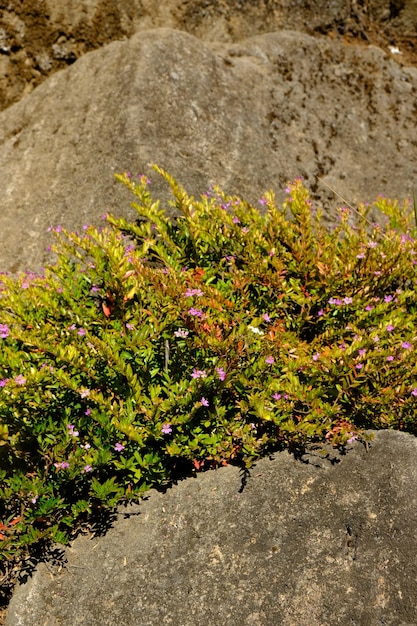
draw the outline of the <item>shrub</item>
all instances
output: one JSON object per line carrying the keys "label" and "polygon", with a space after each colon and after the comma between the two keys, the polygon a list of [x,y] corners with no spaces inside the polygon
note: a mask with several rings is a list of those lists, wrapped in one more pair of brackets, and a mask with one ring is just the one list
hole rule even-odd
{"label": "shrub", "polygon": [[[76,527],[96,510],[139,497],[152,486],[163,486],[182,474],[233,462],[249,468],[258,457],[282,448],[303,449],[307,444],[326,441],[342,447],[355,438],[366,440],[366,429],[397,428],[416,433],[417,376],[416,372],[415,227],[409,202],[402,207],[381,197],[370,207],[341,208],[337,227],[327,231],[300,180],[289,185],[287,201],[278,209],[271,192],[261,199],[264,211],[214,188],[199,201],[192,198],[165,172],[154,166],[171,185],[177,217],[172,220],[151,196],[145,176],[135,183],[129,175],[117,176],[136,196],[137,221],[132,222],[109,215],[102,230],[88,225],[82,235],[55,228],[57,261],[40,275],[2,276],[0,324],[0,557],[5,565],[24,559],[41,539],[65,544]],[[368,221],[370,208],[384,216],[385,227]]]}

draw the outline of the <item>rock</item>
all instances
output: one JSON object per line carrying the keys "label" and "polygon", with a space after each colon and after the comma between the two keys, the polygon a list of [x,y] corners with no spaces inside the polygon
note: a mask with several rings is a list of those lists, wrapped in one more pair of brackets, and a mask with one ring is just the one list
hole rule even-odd
{"label": "rock", "polygon": [[[114,42],[79,59],[75,64],[53,75],[28,96],[0,114],[0,171],[4,189],[0,201],[0,271],[37,270],[48,257],[43,252],[51,240],[47,227],[59,224],[71,229],[80,229],[85,222],[100,223],[100,216],[107,211],[134,217],[128,192],[114,182],[113,173],[128,170],[135,174],[148,170],[147,163],[156,162],[172,174],[193,194],[202,194],[213,182],[256,203],[266,189],[274,188],[281,202],[287,180],[303,175],[317,202],[326,207],[343,204],[316,177],[321,178],[351,203],[374,200],[378,193],[402,198],[412,193],[417,160],[413,137],[415,118],[413,94],[417,88],[417,68],[398,66],[387,53],[374,46],[362,47],[290,31],[261,35],[236,44],[205,43],[183,32],[163,28],[139,33],[127,41]],[[166,198],[168,192],[155,175],[151,189]]]}
{"label": "rock", "polygon": [[157,626],[164,624],[187,626],[229,625],[284,626],[363,625],[412,626],[416,623],[417,485],[417,442],[414,436],[392,431],[378,432],[368,452],[356,441],[344,456],[331,455],[326,459],[314,451],[297,461],[285,451],[258,462],[244,486],[237,468],[229,467],[187,479],[163,494],[154,492],[140,505],[120,509],[112,529],[103,537],[79,536],[66,552],[67,564],[65,568],[42,565],[29,581],[15,591],[5,626],[72,626],[76,624],[88,626]]}
{"label": "rock", "polygon": [[0,50],[7,62],[4,73],[0,74],[0,110],[9,106],[44,81],[45,77],[72,63],[86,53],[113,41],[129,38],[137,32],[156,27],[167,27],[184,30],[206,41],[238,41],[252,36],[284,29],[298,30],[311,34],[330,34],[336,37],[352,38],[381,46],[387,51],[389,45],[397,46],[402,53],[398,60],[416,62],[417,9],[415,2],[384,0],[369,0],[365,2],[338,0],[319,0],[315,2],[304,0],[217,0],[213,2],[201,0],[44,0],[26,0],[22,2],[1,3],[0,12]]}

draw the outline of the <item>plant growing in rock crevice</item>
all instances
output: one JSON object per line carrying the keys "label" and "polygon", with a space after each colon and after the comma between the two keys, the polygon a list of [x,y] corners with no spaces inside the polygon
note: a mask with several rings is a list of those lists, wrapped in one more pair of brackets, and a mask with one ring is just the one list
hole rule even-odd
{"label": "plant growing in rock crevice", "polygon": [[3,562],[21,559],[40,538],[65,543],[76,525],[100,508],[138,497],[151,487],[165,485],[180,472],[235,462],[249,468],[259,456],[285,447],[302,448],[310,443],[327,441],[342,446],[356,438],[366,439],[365,429],[387,427],[416,432],[415,417],[417,401],[415,267],[417,261],[412,209],[379,197],[373,206],[386,217],[386,227],[368,222],[369,207],[359,206],[356,216],[347,208],[340,209],[337,228],[327,231],[300,180],[292,182],[283,208],[276,207],[272,192],[264,195],[262,212],[238,198],[226,196],[216,187],[198,201],[189,197],[166,172],[154,167],[171,185],[178,217],[171,220],[150,195],[147,178],[116,177],[136,195],[137,222],[108,215],[103,230],[87,226],[82,235],[55,228],[57,261],[38,276],[2,277],[0,323],[0,545]]}

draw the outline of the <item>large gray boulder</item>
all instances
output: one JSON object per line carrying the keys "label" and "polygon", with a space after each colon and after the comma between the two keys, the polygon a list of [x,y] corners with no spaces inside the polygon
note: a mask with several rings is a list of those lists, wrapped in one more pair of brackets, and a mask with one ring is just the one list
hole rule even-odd
{"label": "large gray boulder", "polygon": [[[139,32],[127,41],[115,42],[82,57],[72,66],[55,74],[22,100],[0,114],[0,172],[3,192],[0,197],[0,271],[38,270],[47,258],[44,251],[51,240],[46,228],[59,223],[70,229],[80,229],[85,222],[97,222],[107,210],[133,217],[127,191],[113,181],[113,173],[128,170],[134,174],[146,171],[148,162],[157,162],[175,176],[193,194],[203,193],[212,182],[255,203],[265,189],[274,188],[280,200],[287,180],[302,175],[320,204],[341,204],[317,178],[321,178],[350,202],[371,201],[379,193],[402,198],[411,194],[417,163],[414,135],[416,118],[414,96],[417,89],[417,69],[398,65],[382,50],[373,46],[364,48],[290,31],[261,35],[236,44],[204,43],[187,33],[166,29]],[[166,189],[153,177],[152,190],[166,195]]]}
{"label": "large gray boulder", "polygon": [[228,467],[187,479],[164,494],[151,492],[149,499],[136,506],[119,510],[118,520],[104,537],[79,536],[67,551],[66,568],[42,565],[28,582],[15,591],[5,626],[159,626],[166,623],[175,626],[364,626],[415,626],[417,611],[417,439],[408,434],[378,431],[368,453],[360,443],[353,444],[344,457],[330,453],[327,460],[314,451],[297,460],[284,451],[257,463],[244,487],[237,468]]}

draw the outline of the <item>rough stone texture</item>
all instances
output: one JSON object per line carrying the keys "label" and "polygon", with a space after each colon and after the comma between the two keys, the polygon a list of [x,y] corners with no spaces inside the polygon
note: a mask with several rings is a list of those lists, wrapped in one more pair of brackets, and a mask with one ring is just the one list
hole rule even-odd
{"label": "rough stone texture", "polygon": [[[133,215],[129,207],[130,195],[113,180],[113,172],[123,171],[142,172],[150,161],[159,163],[179,179],[192,194],[202,194],[211,182],[255,202],[266,189],[274,188],[280,200],[287,180],[302,175],[319,202],[341,204],[315,177],[321,177],[350,202],[371,201],[380,193],[402,197],[411,195],[417,163],[415,127],[416,113],[417,68],[399,66],[385,53],[374,45],[365,48],[290,31],[267,34],[234,44],[205,43],[186,33],[165,29],[140,32],[125,42],[115,42],[83,56],[76,64],[52,76],[28,96],[0,114],[0,171],[4,189],[0,199],[0,271],[36,270],[46,258],[43,251],[51,239],[47,226],[59,224],[77,230],[86,222],[97,221],[106,210]],[[157,181],[153,187],[157,195],[161,189]]]}
{"label": "rough stone texture", "polygon": [[393,431],[378,432],[368,454],[360,443],[355,443],[345,457],[334,457],[334,464],[311,452],[300,461],[285,453],[278,453],[273,460],[264,459],[257,464],[242,492],[238,469],[230,467],[198,475],[179,484],[164,494],[152,492],[148,500],[135,507],[119,510],[119,518],[106,536],[99,538],[79,537],[67,551],[68,566],[63,571],[42,565],[28,583],[16,590],[5,626],[118,626],[171,624],[176,626],[247,625],[266,626],[415,626],[417,609],[417,439],[409,435]]}
{"label": "rough stone texture", "polygon": [[387,51],[390,44],[395,44],[402,52],[399,60],[409,61],[417,59],[417,0],[318,0],[314,2],[307,0],[0,0],[0,109],[5,108],[27,94],[52,73],[70,64],[87,52],[116,40],[128,38],[138,31],[161,26],[184,30],[205,40],[238,41],[251,36],[283,29],[299,30],[312,34],[328,34],[380,45]]}

